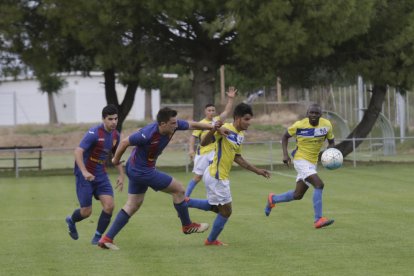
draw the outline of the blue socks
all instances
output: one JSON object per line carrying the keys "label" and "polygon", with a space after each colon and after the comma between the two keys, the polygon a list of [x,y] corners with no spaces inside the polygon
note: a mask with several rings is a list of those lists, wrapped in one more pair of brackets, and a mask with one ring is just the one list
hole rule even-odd
{"label": "blue socks", "polygon": [[294,196],[294,190],[291,190],[287,192],[282,194],[276,195],[274,195],[272,199],[272,203],[288,202],[293,200]]}
{"label": "blue socks", "polygon": [[220,214],[218,214],[213,224],[212,230],[211,231],[208,237],[208,241],[212,242],[212,241],[216,240],[219,235],[223,229],[228,220],[229,219],[224,217]]}
{"label": "blue socks", "polygon": [[179,203],[178,204],[174,203],[174,206],[178,214],[182,224],[182,226],[185,226],[191,224],[191,221],[189,215],[187,202],[184,200],[183,202]]}
{"label": "blue socks", "polygon": [[102,210],[101,214],[98,221],[96,232],[101,234],[104,233],[108,226],[110,222],[112,215],[107,213]]}
{"label": "blue socks", "polygon": [[211,209],[211,205],[209,204],[207,199],[196,199],[190,198],[187,203],[189,208],[195,208],[200,209],[206,211],[210,211]]}
{"label": "blue socks", "polygon": [[81,215],[79,207],[78,209],[74,210],[74,211],[71,217],[72,222],[76,223],[77,222],[82,221],[84,219]]}
{"label": "blue socks", "polygon": [[190,197],[191,194],[193,190],[197,184],[197,183],[193,178],[188,184],[185,194],[185,197]]}
{"label": "blue socks", "polygon": [[315,221],[322,217],[322,195],[323,189],[314,189],[313,198],[313,205],[315,216]]}
{"label": "blue socks", "polygon": [[122,229],[128,222],[130,217],[122,208],[118,213],[112,225],[106,235],[108,237],[111,239],[115,239],[114,238]]}

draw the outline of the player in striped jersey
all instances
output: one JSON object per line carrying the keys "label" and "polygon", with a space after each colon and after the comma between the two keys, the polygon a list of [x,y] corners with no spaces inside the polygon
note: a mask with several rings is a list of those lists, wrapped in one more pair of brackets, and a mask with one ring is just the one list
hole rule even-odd
{"label": "player in striped jersey", "polygon": [[[80,204],[80,208],[76,209],[71,216],[66,217],[66,221],[69,230],[69,234],[74,240],[78,240],[78,233],[75,224],[80,221],[90,216],[92,212],[92,196],[101,201],[103,209],[99,218],[96,232],[90,243],[97,244],[101,236],[109,225],[114,207],[113,190],[105,168],[105,163],[111,153],[114,153],[119,143],[120,137],[119,133],[116,129],[118,118],[118,112],[117,107],[111,104],[103,108],[102,113],[103,124],[90,128],[85,134],[79,145],[75,150],[75,165],[74,172],[76,179],[76,190],[78,199]],[[116,188],[118,188],[122,191],[124,179],[124,173],[121,165],[116,165],[120,175],[117,180]]]}
{"label": "player in striped jersey", "polygon": [[269,178],[271,174],[266,170],[255,167],[244,159],[241,154],[242,150],[242,144],[244,140],[244,132],[250,126],[253,113],[251,107],[245,103],[241,103],[235,107],[233,116],[234,120],[233,123],[225,123],[218,133],[214,128],[208,132],[202,141],[203,146],[215,141],[215,155],[212,163],[204,172],[203,178],[207,191],[207,199],[199,199],[187,198],[188,206],[207,211],[212,211],[218,213],[215,220],[211,231],[204,243],[206,245],[226,245],[217,239],[232,213],[232,200],[229,177],[233,162],[235,162],[242,167],[264,177]]}
{"label": "player in striped jersey", "polygon": [[[192,171],[194,174],[193,179],[191,179],[187,186],[185,196],[189,197],[195,187],[201,180],[204,172],[212,160],[214,156],[214,143],[211,143],[205,146],[198,145],[196,151],[194,151],[195,143],[198,138],[200,143],[204,136],[207,134],[208,130],[195,130],[192,134],[189,141],[189,154],[190,158],[194,160],[194,166]],[[228,100],[224,110],[219,116],[215,116],[216,112],[216,107],[212,104],[206,104],[204,111],[206,117],[199,122],[203,123],[214,124],[214,122],[219,121],[225,122],[226,119],[229,113],[230,114],[237,91],[234,87],[229,87],[229,91],[227,93]]]}
{"label": "player in striped jersey", "polygon": [[326,140],[328,140],[328,148],[334,146],[334,138],[332,126],[329,120],[321,118],[322,113],[320,105],[316,104],[311,104],[307,111],[307,117],[297,122],[290,126],[282,138],[283,158],[283,162],[288,166],[292,163],[291,158],[289,156],[287,147],[289,138],[295,137],[297,146],[292,153],[294,167],[297,171],[296,186],[295,190],[291,190],[285,193],[276,195],[273,193],[268,194],[268,201],[264,211],[267,217],[276,203],[285,202],[302,199],[311,184],[314,188],[313,200],[314,216],[314,228],[321,228],[331,224],[335,221],[322,216],[322,194],[324,186],[323,182],[319,177],[316,170],[318,158],[321,148]]}
{"label": "player in striped jersey", "polygon": [[196,223],[191,221],[188,211],[188,206],[184,194],[185,190],[181,183],[169,175],[157,170],[155,166],[158,157],[170,141],[177,130],[200,129],[210,129],[221,126],[221,122],[217,122],[214,126],[210,124],[180,120],[176,119],[177,111],[165,107],[158,112],[157,117],[157,122],[149,124],[121,141],[119,146],[112,160],[113,164],[119,164],[122,156],[126,149],[130,146],[135,146],[126,165],[126,170],[129,181],[128,196],[127,202],[118,213],[113,223],[107,233],[101,239],[98,244],[102,248],[115,250],[120,249],[112,242],[115,237],[129,221],[130,217],[138,211],[144,200],[145,194],[149,187],[156,191],[162,191],[172,195],[174,206],[182,223],[182,231],[184,234],[201,233],[208,229],[208,223]]}

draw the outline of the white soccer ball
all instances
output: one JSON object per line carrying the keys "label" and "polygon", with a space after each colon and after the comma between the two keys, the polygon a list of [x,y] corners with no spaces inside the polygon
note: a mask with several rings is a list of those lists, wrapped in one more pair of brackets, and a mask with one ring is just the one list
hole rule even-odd
{"label": "white soccer ball", "polygon": [[321,160],[322,166],[330,170],[333,170],[338,168],[342,166],[343,162],[343,157],[342,152],[335,148],[330,148],[326,150],[322,153]]}

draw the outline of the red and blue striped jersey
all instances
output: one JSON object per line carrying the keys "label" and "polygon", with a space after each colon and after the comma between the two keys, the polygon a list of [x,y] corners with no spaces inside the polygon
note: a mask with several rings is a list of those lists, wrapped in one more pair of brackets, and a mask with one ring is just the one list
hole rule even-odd
{"label": "red and blue striped jersey", "polygon": [[[114,153],[119,144],[120,136],[119,132],[116,129],[110,132],[106,131],[103,124],[90,128],[85,134],[83,138],[80,143],[79,147],[84,150],[83,156],[83,160],[87,170],[97,178],[101,176],[105,176],[106,172],[105,163],[110,153]],[[75,168],[74,170],[75,174],[81,173],[75,161]]]}
{"label": "red and blue striped jersey", "polygon": [[[155,169],[155,166],[158,156],[161,155],[164,149],[168,144],[175,132],[170,135],[162,135],[159,131],[157,121],[144,127],[130,136],[129,139],[130,145],[135,146],[130,156],[129,161],[129,167],[132,172],[141,173],[146,171]],[[182,120],[177,120],[177,126],[176,130],[189,130],[189,122]]]}

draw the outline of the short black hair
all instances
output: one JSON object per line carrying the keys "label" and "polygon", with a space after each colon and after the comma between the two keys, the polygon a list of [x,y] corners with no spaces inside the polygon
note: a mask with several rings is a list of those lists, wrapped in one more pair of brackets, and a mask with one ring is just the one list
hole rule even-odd
{"label": "short black hair", "polygon": [[208,108],[209,107],[215,107],[215,105],[211,103],[207,103],[209,104],[206,104],[204,109]]}
{"label": "short black hair", "polygon": [[244,115],[249,114],[252,116],[253,116],[253,114],[252,109],[250,105],[243,103],[239,103],[235,108],[233,113],[233,117],[234,119],[239,117],[243,117]]}
{"label": "short black hair", "polygon": [[171,119],[169,118],[176,117],[177,115],[177,111],[172,109],[168,107],[163,107],[165,108],[160,109],[157,115],[157,120],[158,124],[161,124],[163,122],[165,123],[169,121]]}
{"label": "short black hair", "polygon": [[116,106],[113,104],[109,104],[103,108],[102,113],[102,117],[104,120],[107,116],[112,115],[118,114],[118,110]]}

